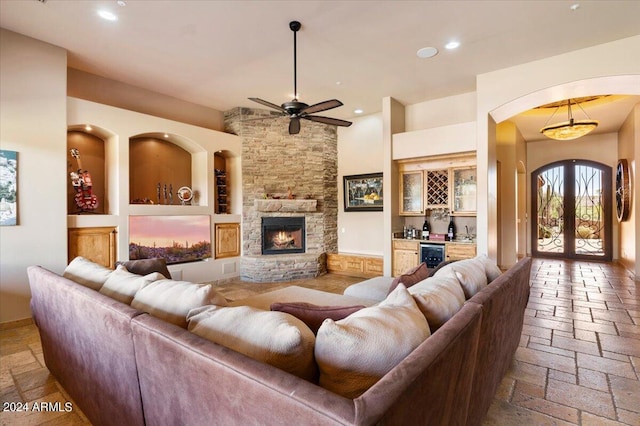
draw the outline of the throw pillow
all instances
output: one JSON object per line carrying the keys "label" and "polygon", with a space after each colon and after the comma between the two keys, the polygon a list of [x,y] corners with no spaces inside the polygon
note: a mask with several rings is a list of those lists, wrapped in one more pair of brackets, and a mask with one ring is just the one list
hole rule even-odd
{"label": "throw pillow", "polygon": [[215,305],[226,306],[226,299],[221,295],[209,284],[196,284],[185,281],[177,281],[164,279],[153,282],[144,287],[136,293],[131,303],[132,307],[179,326],[186,328],[187,324],[186,316],[191,309],[207,305]]}
{"label": "throw pillow", "polygon": [[78,256],[70,262],[63,272],[63,277],[71,280],[97,291],[102,287],[113,271],[105,267],[80,256]]}
{"label": "throw pillow", "polygon": [[160,280],[165,278],[161,273],[155,272],[142,276],[129,272],[123,265],[119,265],[111,274],[99,291],[99,292],[123,303],[130,304],[137,292],[147,285],[155,281]]}
{"label": "throw pillow", "polygon": [[162,274],[166,278],[170,279],[171,275],[167,267],[166,260],[163,258],[152,258],[150,259],[141,259],[125,261],[120,261],[116,262],[116,266],[120,265],[124,265],[129,272],[139,275],[145,275],[155,272]]}
{"label": "throw pillow", "polygon": [[401,283],[407,288],[408,288],[429,277],[429,272],[425,262],[424,262],[419,265],[410,271],[395,278],[390,287],[387,294],[389,294]]}
{"label": "throw pillow", "polygon": [[453,271],[458,279],[465,295],[465,299],[469,299],[487,285],[487,276],[483,265],[481,261],[476,259],[463,259],[447,265],[434,274],[434,277],[442,276]]}
{"label": "throw pillow", "polygon": [[314,352],[315,336],[303,322],[292,316],[282,312],[265,311],[247,306],[231,307],[220,307],[214,306],[195,309],[188,313],[188,329],[195,334],[236,351],[257,360],[281,369],[307,380],[315,381],[317,374],[317,367],[314,360]]}
{"label": "throw pillow", "polygon": [[408,291],[412,294],[417,305],[426,318],[432,333],[433,333],[461,309],[465,301],[465,296],[461,286],[454,272],[450,271],[435,277],[428,278],[411,287]]}
{"label": "throw pillow", "polygon": [[294,316],[304,322],[312,331],[315,335],[324,320],[329,318],[335,321],[340,320],[366,307],[362,305],[350,306],[320,306],[308,303],[300,302],[293,302],[289,303],[272,303],[269,310],[284,312]]}
{"label": "throw pillow", "polygon": [[480,261],[484,267],[488,282],[491,282],[500,276],[502,272],[493,260],[491,260],[486,254],[483,254],[476,256],[476,259]]}
{"label": "throw pillow", "polygon": [[320,371],[319,384],[324,388],[348,398],[357,398],[400,362],[430,335],[429,325],[404,285],[400,284],[387,298],[378,305],[362,309],[339,321],[325,320],[319,329],[316,339],[315,355]]}

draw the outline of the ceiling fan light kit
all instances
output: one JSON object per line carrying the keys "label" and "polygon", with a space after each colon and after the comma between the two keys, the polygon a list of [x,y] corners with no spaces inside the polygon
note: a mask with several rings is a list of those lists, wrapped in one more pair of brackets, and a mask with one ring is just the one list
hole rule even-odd
{"label": "ceiling fan light kit", "polygon": [[324,111],[342,106],[344,104],[336,99],[329,100],[311,105],[301,102],[297,98],[297,39],[296,35],[302,25],[297,21],[290,21],[289,26],[294,36],[294,62],[294,98],[292,101],[283,103],[281,106],[264,100],[259,98],[248,98],[251,100],[262,105],[276,110],[280,112],[282,116],[286,116],[290,118],[289,129],[289,134],[294,135],[300,133],[300,119],[332,125],[347,127],[351,125],[351,122],[339,119],[324,116],[310,115],[315,113]]}
{"label": "ceiling fan light kit", "polygon": [[[550,125],[545,124],[545,126],[539,131],[544,135],[549,138],[556,140],[571,140],[579,138],[591,132],[598,126],[599,121],[590,119],[586,113],[579,104],[577,104],[587,117],[587,120],[575,120],[572,115],[571,108],[571,99],[567,99],[568,111],[568,121],[566,121]],[[547,123],[551,120],[559,108],[558,106],[547,122]]]}

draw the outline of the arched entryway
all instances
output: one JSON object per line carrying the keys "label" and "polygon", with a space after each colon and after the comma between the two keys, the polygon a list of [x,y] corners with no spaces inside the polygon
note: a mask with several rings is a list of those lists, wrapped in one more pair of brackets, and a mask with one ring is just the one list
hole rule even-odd
{"label": "arched entryway", "polygon": [[612,210],[611,167],[600,163],[586,160],[563,160],[546,165],[532,172],[531,176],[532,236],[531,252],[535,256],[557,257],[590,260],[612,260],[612,237],[611,214]]}

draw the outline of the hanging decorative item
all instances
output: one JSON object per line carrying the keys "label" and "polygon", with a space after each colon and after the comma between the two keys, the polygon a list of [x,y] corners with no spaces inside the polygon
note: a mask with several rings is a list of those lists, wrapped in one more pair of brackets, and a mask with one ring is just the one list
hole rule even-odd
{"label": "hanging decorative item", "polygon": [[619,222],[628,220],[630,211],[631,199],[631,182],[630,169],[628,165],[628,161],[625,159],[619,159],[616,170],[616,204],[617,218]]}
{"label": "hanging decorative item", "polygon": [[598,126],[599,121],[590,119],[587,113],[582,108],[579,103],[574,102],[583,112],[587,116],[587,120],[575,120],[572,115],[571,107],[572,99],[567,99],[568,115],[568,121],[566,121],[550,125],[547,125],[561,106],[559,105],[540,131],[544,135],[549,138],[557,140],[572,140],[584,136],[592,131]]}

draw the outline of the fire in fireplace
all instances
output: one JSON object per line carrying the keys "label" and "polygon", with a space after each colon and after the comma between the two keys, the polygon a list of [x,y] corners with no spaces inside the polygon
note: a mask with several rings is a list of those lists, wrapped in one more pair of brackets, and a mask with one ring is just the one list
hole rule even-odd
{"label": "fire in fireplace", "polygon": [[305,253],[305,217],[262,217],[262,255],[276,254]]}

